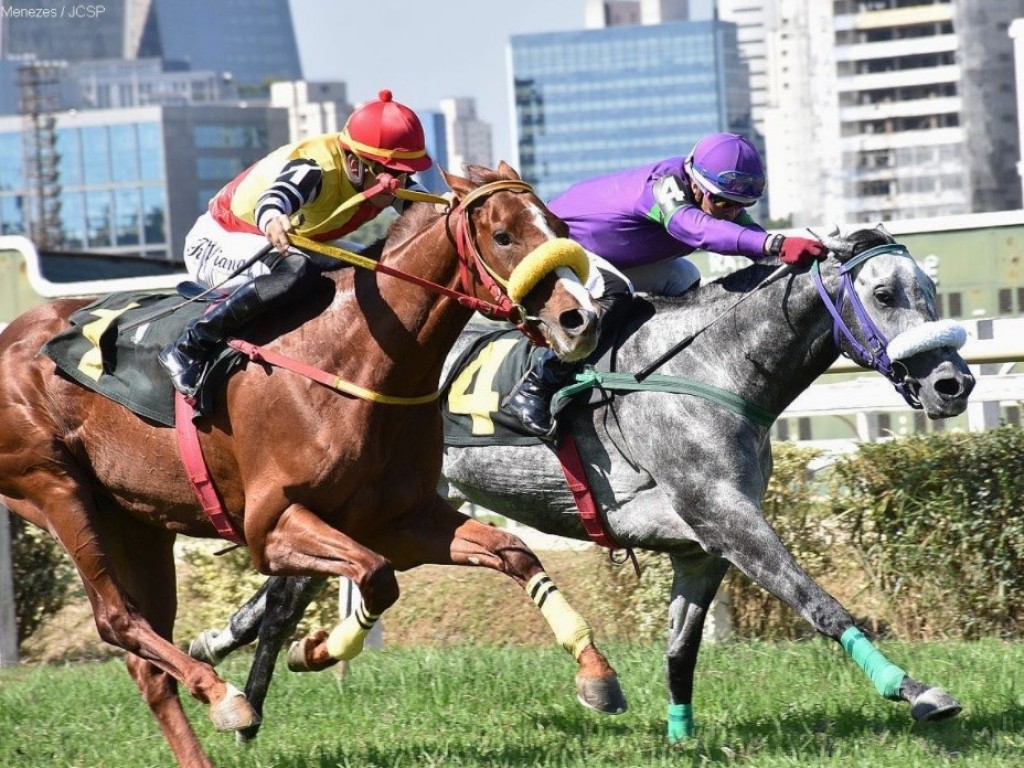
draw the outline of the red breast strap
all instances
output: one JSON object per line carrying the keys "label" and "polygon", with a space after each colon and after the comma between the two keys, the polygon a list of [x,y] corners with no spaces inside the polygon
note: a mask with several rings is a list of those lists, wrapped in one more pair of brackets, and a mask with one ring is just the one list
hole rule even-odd
{"label": "red breast strap", "polygon": [[196,427],[192,420],[193,410],[181,393],[175,392],[175,425],[179,454],[191,485],[206,515],[220,536],[239,545],[245,545],[244,535],[227,515],[222,501],[211,477],[203,455]]}

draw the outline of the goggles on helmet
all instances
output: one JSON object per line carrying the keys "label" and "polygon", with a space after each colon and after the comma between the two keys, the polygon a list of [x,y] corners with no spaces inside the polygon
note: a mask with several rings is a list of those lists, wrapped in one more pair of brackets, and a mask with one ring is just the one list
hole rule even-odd
{"label": "goggles on helmet", "polygon": [[760,198],[764,191],[766,184],[766,180],[764,176],[732,170],[715,173],[693,164],[692,169],[700,177],[716,187],[719,194],[725,197],[732,195],[742,198]]}

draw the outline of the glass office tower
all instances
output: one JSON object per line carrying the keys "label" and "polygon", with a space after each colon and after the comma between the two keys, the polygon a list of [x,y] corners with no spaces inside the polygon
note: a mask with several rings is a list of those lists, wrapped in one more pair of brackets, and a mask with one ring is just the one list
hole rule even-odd
{"label": "glass office tower", "polygon": [[686,154],[701,137],[710,132],[729,130],[742,133],[760,145],[760,138],[751,134],[748,72],[738,56],[735,24],[716,21],[686,21],[644,26],[614,27],[574,32],[512,36],[510,46],[518,166],[524,178],[534,185],[543,199],[550,199],[573,182],[675,155]]}

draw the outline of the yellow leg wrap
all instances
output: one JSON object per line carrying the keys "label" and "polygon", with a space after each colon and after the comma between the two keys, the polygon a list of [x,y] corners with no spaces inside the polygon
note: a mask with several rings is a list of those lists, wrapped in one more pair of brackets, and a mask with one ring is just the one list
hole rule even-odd
{"label": "yellow leg wrap", "polygon": [[586,620],[571,607],[547,574],[542,571],[529,580],[526,586],[527,593],[539,609],[553,631],[556,639],[567,652],[577,659],[585,648],[593,642],[592,630]]}
{"label": "yellow leg wrap", "polygon": [[326,647],[331,658],[348,661],[354,658],[363,650],[365,638],[379,618],[379,615],[368,614],[362,601],[357,609],[347,617],[332,630],[326,641]]}

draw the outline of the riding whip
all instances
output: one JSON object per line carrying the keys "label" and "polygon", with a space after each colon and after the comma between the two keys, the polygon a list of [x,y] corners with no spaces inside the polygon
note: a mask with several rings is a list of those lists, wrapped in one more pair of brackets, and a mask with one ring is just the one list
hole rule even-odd
{"label": "riding whip", "polygon": [[217,284],[211,286],[200,293],[172,306],[146,316],[141,317],[118,327],[119,334],[160,319],[173,313],[187,305],[203,298],[246,270],[269,253],[274,247],[271,243],[267,243],[248,259]]}
{"label": "riding whip", "polygon": [[794,272],[795,266],[790,264],[783,264],[774,271],[762,281],[751,291],[745,294],[725,310],[699,329],[678,342],[649,365],[635,375],[637,381],[642,382],[663,364],[687,347],[696,337],[722,317],[759,290]]}

